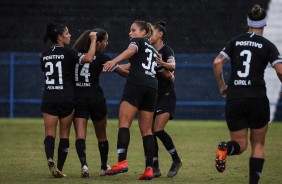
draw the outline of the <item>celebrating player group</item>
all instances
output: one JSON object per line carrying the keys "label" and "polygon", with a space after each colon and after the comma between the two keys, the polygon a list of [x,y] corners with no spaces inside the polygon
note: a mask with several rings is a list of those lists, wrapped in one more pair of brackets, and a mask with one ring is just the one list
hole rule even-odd
{"label": "celebrating player group", "polygon": [[[176,64],[173,50],[164,41],[167,36],[166,22],[162,21],[152,24],[145,21],[136,20],[131,25],[129,31],[129,43],[127,48],[115,58],[111,58],[104,51],[108,44],[108,34],[106,30],[99,28],[84,31],[69,49],[71,35],[66,25],[55,23],[48,23],[43,42],[50,44],[49,49],[41,54],[41,68],[45,78],[41,109],[44,121],[45,131],[44,147],[48,166],[51,173],[55,178],[67,177],[62,168],[68,155],[70,130],[73,123],[76,137],[75,145],[78,157],[81,164],[81,177],[86,178],[90,177],[89,167],[86,158],[86,146],[87,124],[89,116],[93,124],[99,147],[101,166],[100,176],[121,174],[127,172],[131,163],[127,163],[127,154],[130,141],[130,127],[137,114],[139,127],[143,142],[145,165],[144,171],[138,180],[150,180],[157,177],[161,177],[163,173],[159,167],[158,144],[158,138],[172,158],[172,164],[166,175],[171,178],[177,175],[183,163],[177,151],[172,138],[165,129],[168,121],[174,118],[176,103],[176,94],[174,86],[175,77],[174,72]],[[222,97],[226,98],[226,120],[231,138],[230,142],[221,141],[216,152],[215,167],[220,172],[225,171],[227,155],[239,155],[247,149],[248,139],[248,129],[250,129],[250,139],[252,150],[249,165],[249,183],[258,183],[264,162],[264,145],[270,114],[264,79],[264,71],[268,63],[272,65],[278,77],[282,82],[282,59],[275,45],[262,36],[267,22],[266,11],[258,5],[255,5],[247,16],[247,20],[249,29],[247,33],[238,36],[230,41],[214,60],[214,74]],[[116,164],[109,166],[108,161],[109,143],[107,137],[107,108],[103,90],[99,83],[100,72],[115,72],[126,80],[119,108],[117,147],[118,158]],[[231,63],[231,73],[228,85],[226,85],[223,76],[223,65],[226,61]],[[57,163],[54,158],[56,131],[58,122],[60,139],[57,154]],[[119,64],[123,61],[129,61],[125,64]]]}

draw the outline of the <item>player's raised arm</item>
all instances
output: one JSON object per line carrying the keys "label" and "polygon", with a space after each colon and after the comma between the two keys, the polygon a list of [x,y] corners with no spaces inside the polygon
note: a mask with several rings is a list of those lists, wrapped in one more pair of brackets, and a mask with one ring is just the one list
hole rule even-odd
{"label": "player's raised arm", "polygon": [[115,58],[112,60],[108,61],[104,64],[103,71],[111,71],[114,66],[118,63],[124,60],[128,59],[134,55],[136,53],[137,49],[134,45],[129,45],[129,47],[123,52]]}

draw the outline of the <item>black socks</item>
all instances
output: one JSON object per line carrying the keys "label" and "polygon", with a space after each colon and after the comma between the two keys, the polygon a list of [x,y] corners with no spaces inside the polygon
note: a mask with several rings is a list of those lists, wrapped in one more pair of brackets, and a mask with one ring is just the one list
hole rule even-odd
{"label": "black socks", "polygon": [[104,141],[102,142],[98,142],[98,147],[100,152],[101,164],[101,169],[106,170],[107,170],[107,163],[108,157],[109,145],[108,141]]}
{"label": "black socks", "polygon": [[52,160],[54,156],[55,142],[55,138],[52,136],[46,136],[44,140],[44,147],[47,160],[50,158],[52,158]]}
{"label": "black socks", "polygon": [[85,140],[83,139],[77,139],[75,143],[76,150],[81,164],[81,168],[82,167],[85,165],[87,165],[86,158],[86,147]]}
{"label": "black socks", "polygon": [[61,138],[60,141],[58,149],[58,154],[57,167],[61,172],[64,165],[68,152],[69,146],[69,139],[65,138]]}
{"label": "black socks", "polygon": [[262,170],[263,169],[264,159],[260,158],[253,158],[251,157],[249,161],[249,184],[258,184],[258,180],[259,181]]}
{"label": "black socks", "polygon": [[233,141],[229,141],[228,143],[227,141],[227,155],[236,155],[240,153],[240,146],[237,142]]}
{"label": "black socks", "polygon": [[155,145],[154,147],[154,140],[153,135],[148,135],[141,138],[143,139],[143,143],[144,151],[146,162],[146,168],[149,167],[153,167],[153,163],[154,149]]}
{"label": "black socks", "polygon": [[126,160],[127,155],[127,151],[130,140],[130,137],[129,128],[119,128],[118,135],[117,149],[118,155],[118,162],[120,162],[124,160]]}
{"label": "black socks", "polygon": [[180,159],[177,152],[172,140],[170,136],[163,130],[161,131],[155,132],[155,134],[162,142],[167,151],[169,152],[171,156],[174,161],[179,161]]}

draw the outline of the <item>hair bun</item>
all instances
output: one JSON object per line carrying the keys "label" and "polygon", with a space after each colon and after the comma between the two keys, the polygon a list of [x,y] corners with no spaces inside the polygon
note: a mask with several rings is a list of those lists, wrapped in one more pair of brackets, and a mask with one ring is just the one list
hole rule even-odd
{"label": "hair bun", "polygon": [[47,24],[47,31],[51,31],[56,25],[55,23],[51,22]]}
{"label": "hair bun", "polygon": [[260,5],[255,5],[252,9],[252,13],[253,15],[257,15],[261,14],[262,9]]}

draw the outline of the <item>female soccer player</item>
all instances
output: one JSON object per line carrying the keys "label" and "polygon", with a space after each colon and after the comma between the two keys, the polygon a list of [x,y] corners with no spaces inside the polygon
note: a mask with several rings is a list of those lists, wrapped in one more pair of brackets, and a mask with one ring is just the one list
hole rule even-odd
{"label": "female soccer player", "polygon": [[138,178],[141,180],[153,179],[153,172],[152,165],[153,167],[154,141],[151,129],[156,100],[157,90],[157,82],[155,69],[157,64],[156,63],[157,52],[148,40],[152,33],[152,25],[144,21],[135,21],[131,26],[129,35],[130,41],[128,48],[118,56],[104,65],[104,71],[110,71],[117,63],[126,59],[129,59],[130,65],[130,71],[124,89],[123,95],[120,106],[119,115],[119,126],[117,147],[118,157],[118,163],[112,167],[113,168],[105,173],[111,175],[126,172],[128,171],[128,166],[126,161],[127,151],[130,139],[129,129],[137,113],[138,113],[139,126],[143,141],[144,150],[146,161],[146,168],[144,173]]}
{"label": "female soccer player", "polygon": [[158,71],[157,69],[158,89],[158,94],[156,106],[155,110],[153,126],[154,137],[155,143],[155,152],[153,162],[154,177],[160,177],[161,173],[159,168],[158,155],[158,148],[157,137],[161,140],[166,149],[170,154],[172,158],[173,162],[169,171],[167,175],[169,177],[173,177],[177,174],[179,169],[182,165],[182,162],[178,155],[177,151],[172,140],[170,136],[164,129],[169,120],[173,119],[174,114],[176,105],[176,95],[174,87],[174,77],[175,63],[174,52],[169,46],[165,45],[163,40],[165,39],[167,33],[165,27],[166,23],[162,21],[153,25],[153,34],[150,40],[154,47],[158,50],[158,55],[161,57],[157,57]]}
{"label": "female soccer player", "polygon": [[[221,51],[214,61],[214,72],[221,95],[226,98],[226,102],[225,111],[228,128],[230,132],[231,140],[227,142],[220,142],[217,150],[215,162],[216,169],[220,172],[224,171],[226,167],[226,159],[227,155],[238,155],[242,153],[247,149],[248,141],[248,129],[250,129],[250,139],[252,151],[249,161],[249,183],[252,184],[258,183],[262,171],[265,158],[264,149],[265,139],[267,131],[270,114],[269,101],[266,94],[266,90],[264,78],[264,70],[269,62],[276,71],[278,78],[282,81],[282,58],[274,44],[262,36],[267,22],[267,16],[265,10],[258,5],[255,5],[247,17],[249,29],[247,33],[241,35],[230,41],[226,48]],[[223,64],[228,61],[231,62],[231,73],[227,88],[223,76]]]}
{"label": "female soccer player", "polygon": [[[43,41],[46,43],[50,41],[52,45],[47,51],[42,54],[41,61],[41,68],[45,76],[45,84],[42,99],[42,104],[41,108],[43,115],[45,130],[45,135],[44,146],[48,164],[50,171],[54,177],[60,178],[66,176],[62,171],[67,156],[69,145],[69,135],[73,117],[74,105],[74,71],[76,62],[92,62],[95,52],[96,33],[92,32],[89,35],[91,42],[89,49],[85,55],[81,55],[72,49],[65,48],[65,45],[69,45],[71,36],[67,27],[62,24],[49,23],[47,26],[46,33]],[[55,145],[56,129],[58,121],[60,125],[60,141],[58,149],[58,153],[57,168],[54,162],[54,149]]]}
{"label": "female soccer player", "polygon": [[[81,177],[85,178],[89,176],[88,165],[86,161],[86,145],[85,143],[87,131],[87,124],[89,115],[93,123],[97,139],[98,139],[98,147],[100,152],[101,164],[101,171],[100,175],[104,176],[106,171],[111,166],[107,165],[109,145],[107,138],[106,130],[107,118],[107,109],[106,102],[103,91],[99,84],[99,77],[105,62],[112,59],[103,52],[108,44],[108,35],[105,29],[97,28],[92,31],[96,32],[97,32],[96,47],[96,53],[92,63],[86,63],[82,65],[77,62],[75,71],[76,93],[76,101],[74,117],[74,124],[76,135],[76,147],[77,153],[81,163],[82,169]],[[73,47],[75,49],[82,54],[86,53],[89,48],[91,40],[88,35],[91,31],[87,30],[82,34],[76,42]],[[117,66],[114,71],[124,76],[128,76],[128,71],[124,70]]]}

